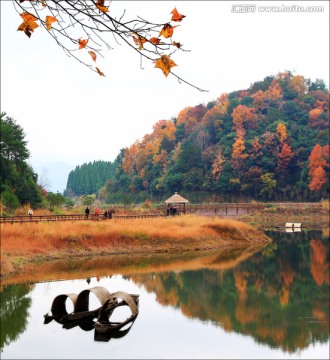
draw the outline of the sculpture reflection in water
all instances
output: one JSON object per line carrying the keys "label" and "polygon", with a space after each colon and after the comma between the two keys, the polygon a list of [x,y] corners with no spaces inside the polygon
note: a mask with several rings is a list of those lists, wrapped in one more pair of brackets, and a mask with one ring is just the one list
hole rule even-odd
{"label": "sculpture reflection in water", "polygon": [[[53,320],[63,325],[63,328],[70,329],[79,326],[82,330],[87,331],[94,330],[94,341],[108,341],[112,338],[120,338],[126,335],[130,330],[139,313],[138,307],[139,303],[139,295],[131,294],[120,291],[114,293],[110,293],[104,287],[99,286],[84,290],[77,295],[72,293],[59,295],[54,298],[51,308],[51,315],[48,314],[44,315],[44,324],[48,324]],[[119,322],[110,321],[110,317],[112,316],[115,309],[122,306],[128,306],[132,314],[123,321]],[[101,306],[93,310],[89,310],[90,294],[94,294],[101,304]],[[67,313],[66,304],[67,299],[71,300],[74,309],[72,313]],[[122,328],[128,325],[125,329]]]}

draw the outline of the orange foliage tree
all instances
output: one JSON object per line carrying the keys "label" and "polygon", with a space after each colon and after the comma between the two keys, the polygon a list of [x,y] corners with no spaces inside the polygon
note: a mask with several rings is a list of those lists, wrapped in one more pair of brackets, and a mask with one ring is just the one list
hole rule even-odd
{"label": "orange foliage tree", "polygon": [[324,169],[329,166],[329,153],[328,155],[329,149],[328,145],[324,150],[320,144],[316,144],[313,149],[309,157],[309,176],[310,180],[309,189],[313,191],[321,189],[323,185],[327,182],[327,178],[326,173]]}
{"label": "orange foliage tree", "polygon": [[287,132],[286,126],[284,124],[280,122],[277,127],[276,132],[280,142],[282,144],[286,141],[288,137]]}
{"label": "orange foliage tree", "polygon": [[187,135],[191,133],[195,128],[197,124],[198,124],[202,121],[203,117],[207,111],[207,110],[203,104],[200,104],[194,107],[187,107],[179,112],[177,119],[177,126],[183,123],[184,123],[185,134]]}
{"label": "orange foliage tree", "polygon": [[285,177],[285,173],[293,156],[294,155],[292,151],[291,146],[288,142],[289,142],[289,138],[287,133],[287,129],[285,125],[284,124],[280,122],[277,127],[276,132],[276,134],[279,140],[280,144],[279,150],[277,158],[277,170],[280,175],[281,180]]}
{"label": "orange foliage tree", "polygon": [[294,90],[301,96],[305,95],[307,91],[307,85],[306,81],[304,77],[300,75],[296,75],[291,78],[289,82],[291,88]]}
{"label": "orange foliage tree", "polygon": [[262,111],[262,110],[266,108],[269,104],[274,103],[282,97],[282,90],[279,83],[274,79],[272,83],[266,91],[259,90],[254,94],[252,95],[254,107],[258,110]]}
{"label": "orange foliage tree", "polygon": [[254,108],[250,108],[244,105],[238,105],[233,111],[232,115],[233,119],[234,129],[237,133],[242,134],[238,137],[244,137],[244,136],[246,132],[245,127],[250,128],[254,128],[258,119],[258,117],[255,113],[255,109]]}
{"label": "orange foliage tree", "polygon": [[324,128],[324,129],[328,128],[329,122],[329,113],[328,111],[324,111],[323,108],[319,107],[318,107],[309,111],[309,123],[311,127],[316,128]]}
{"label": "orange foliage tree", "polygon": [[244,142],[245,141],[241,138],[237,137],[233,145],[232,155],[231,160],[233,167],[237,175],[239,176],[245,160],[248,156],[248,154],[244,153],[244,152],[246,148]]}
{"label": "orange foliage tree", "polygon": [[293,154],[290,144],[284,143],[281,150],[278,155],[278,158],[277,169],[281,175],[283,177],[284,177],[285,171],[289,165],[291,158],[292,160]]}
{"label": "orange foliage tree", "polygon": [[[186,51],[180,42],[173,40],[175,29],[186,16],[179,13],[176,7],[168,13],[167,21],[155,23],[138,16],[132,19],[128,19],[124,11],[117,16],[115,8],[119,2],[113,2],[109,0],[73,0],[59,1],[37,0],[12,0],[15,7],[23,21],[16,29],[23,32],[30,38],[39,27],[45,29],[49,34],[64,51],[64,52],[100,75],[105,76],[103,72],[95,65],[98,56],[103,56],[103,49],[113,49],[107,38],[108,34],[112,35],[116,44],[124,44],[130,47],[140,55],[141,59],[146,59],[154,63],[155,67],[160,69],[166,77],[170,74],[176,77],[179,82],[183,82],[201,91],[206,91],[188,82],[172,72],[172,68],[178,65],[170,57],[178,50]],[[84,60],[80,53],[75,50],[87,50],[90,56],[91,64]]]}
{"label": "orange foliage tree", "polygon": [[258,161],[263,154],[262,150],[262,146],[259,141],[259,139],[260,138],[256,137],[252,140],[251,144],[251,148],[250,155],[251,159],[255,162]]}
{"label": "orange foliage tree", "polygon": [[324,169],[320,166],[314,170],[309,186],[309,189],[313,191],[318,190],[320,190],[327,180],[326,171],[325,173]]}

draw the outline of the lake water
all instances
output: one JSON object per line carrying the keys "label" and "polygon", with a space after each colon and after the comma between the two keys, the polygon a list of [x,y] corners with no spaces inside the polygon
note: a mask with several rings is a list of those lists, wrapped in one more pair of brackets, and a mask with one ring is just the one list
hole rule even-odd
{"label": "lake water", "polygon": [[[320,231],[303,231],[298,233],[267,232],[274,242],[242,261],[213,257],[212,264],[189,269],[167,266],[165,271],[133,271],[88,278],[80,278],[58,281],[3,285],[1,289],[1,359],[159,359],[163,358],[190,359],[196,358],[213,359],[329,359],[329,238]],[[53,299],[60,294],[78,293],[97,286],[103,286],[110,292],[122,291],[133,294],[139,294],[139,314],[127,332],[115,333],[112,338],[97,339],[94,328],[84,330],[80,325],[67,330],[54,320],[44,325],[44,315],[50,312]],[[121,321],[131,314],[127,306],[114,311],[117,321]],[[90,295],[90,309],[98,308],[99,304],[96,298]],[[70,304],[67,300],[67,310],[72,311]]]}

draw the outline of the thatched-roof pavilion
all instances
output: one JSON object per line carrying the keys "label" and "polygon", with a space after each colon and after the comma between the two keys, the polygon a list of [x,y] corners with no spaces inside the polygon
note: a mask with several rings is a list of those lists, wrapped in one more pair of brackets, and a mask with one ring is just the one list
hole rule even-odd
{"label": "thatched-roof pavilion", "polygon": [[[176,192],[174,192],[176,193],[166,200],[165,199],[165,203],[167,206],[167,214],[171,215],[171,211],[168,211],[171,209],[175,209],[174,214],[177,213],[176,205],[177,206],[179,206],[179,212],[181,212],[185,213],[186,211],[186,204],[190,203],[189,202],[189,201],[181,196]],[[173,204],[175,207],[173,208]]]}

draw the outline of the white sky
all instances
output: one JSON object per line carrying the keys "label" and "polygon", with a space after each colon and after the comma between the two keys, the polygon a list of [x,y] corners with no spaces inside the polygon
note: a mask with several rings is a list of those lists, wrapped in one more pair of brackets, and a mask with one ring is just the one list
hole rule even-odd
{"label": "white sky", "polygon": [[[143,61],[144,70],[140,70],[140,56],[123,45],[104,53],[105,59],[98,58],[96,65],[105,73],[106,77],[101,77],[73,59],[66,56],[44,29],[36,29],[30,39],[17,28],[22,21],[10,1],[1,1],[1,111],[14,118],[25,131],[32,160],[45,162],[58,161],[76,165],[95,160],[113,161],[121,149],[130,145],[152,131],[152,126],[159,120],[176,116],[183,108],[213,101],[223,93],[248,88],[251,83],[285,70],[289,70],[313,80],[321,78],[329,85],[329,1],[323,1],[165,1],[113,1],[110,9],[119,14],[124,8],[133,17],[140,15],[145,18],[167,22],[170,18],[172,9],[176,6],[179,12],[187,16],[175,30],[173,39],[182,43],[190,52],[178,52],[171,57],[177,64],[173,71],[186,80],[210,92],[203,93],[185,84],[179,84],[176,78],[170,75],[166,78],[151,62]],[[279,5],[324,6],[324,12],[283,12],[261,13],[257,8],[255,13],[234,13],[231,7],[236,4]]]}

